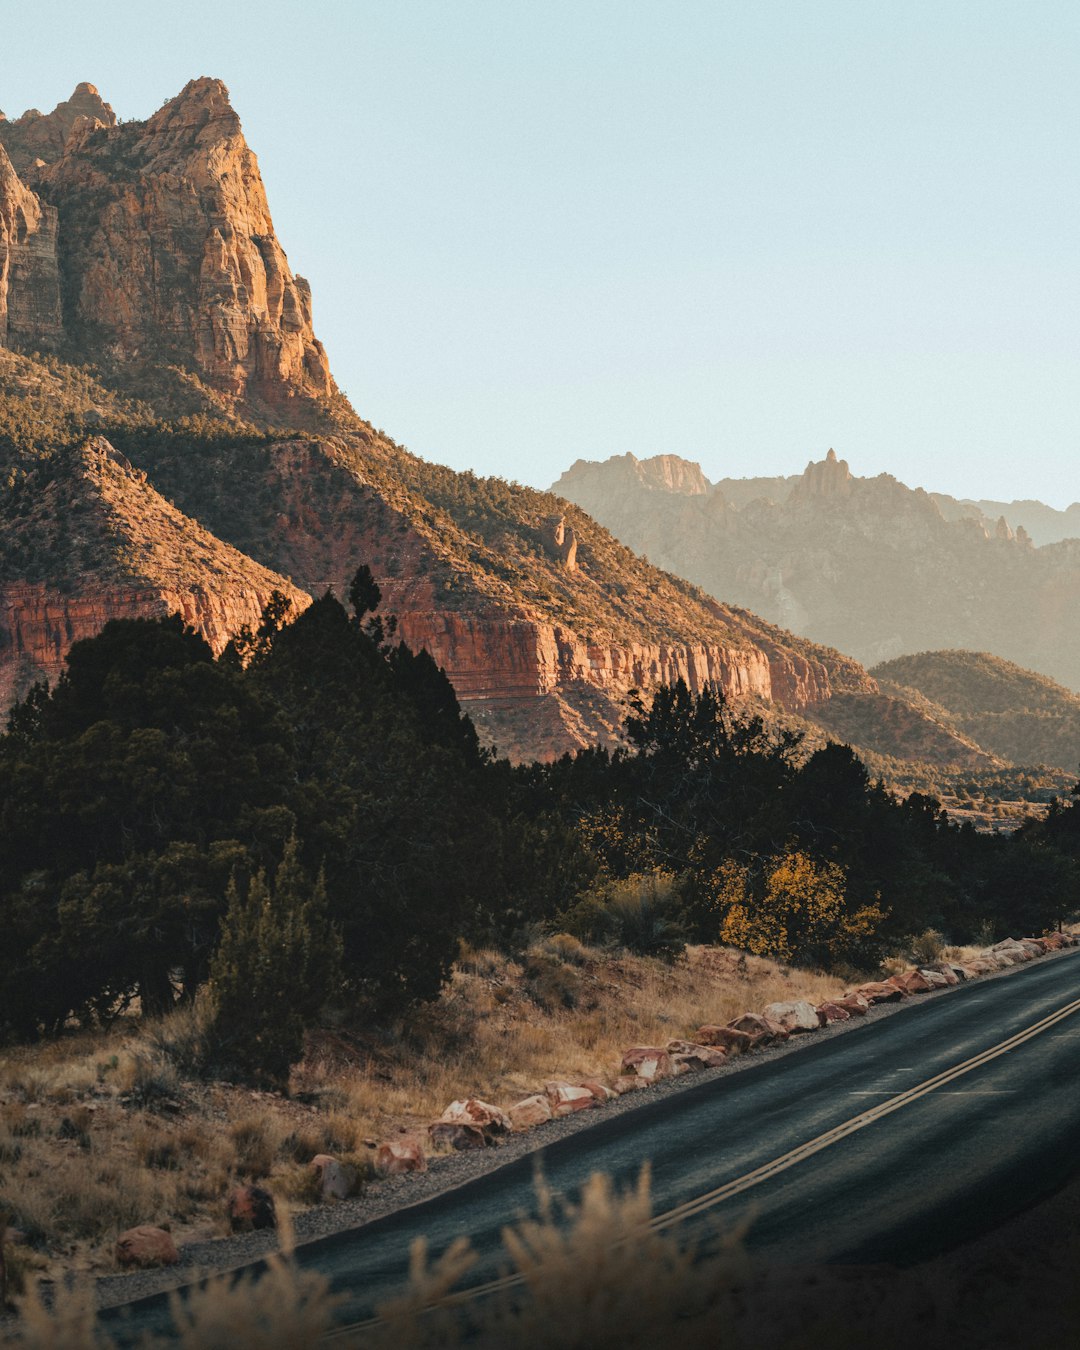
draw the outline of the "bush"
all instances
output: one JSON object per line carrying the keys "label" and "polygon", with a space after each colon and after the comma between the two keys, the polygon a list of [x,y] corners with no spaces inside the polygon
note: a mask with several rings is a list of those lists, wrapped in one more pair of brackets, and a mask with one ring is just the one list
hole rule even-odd
{"label": "bush", "polygon": [[181,1074],[188,1077],[199,1077],[205,1069],[209,1050],[208,1041],[214,1012],[212,1002],[201,992],[195,999],[181,1004],[173,1011],[146,1024],[142,1032],[143,1039]]}
{"label": "bush", "polygon": [[529,951],[524,958],[525,984],[530,995],[537,1004],[549,1011],[555,1011],[560,1008],[575,1009],[580,1004],[583,988],[582,974],[579,969],[564,962],[557,956],[543,950],[534,948]]}
{"label": "bush", "polygon": [[593,886],[562,919],[568,934],[577,938],[623,948],[637,954],[673,959],[683,951],[688,937],[682,903],[676,879],[671,873],[656,870],[646,873],[634,873],[624,879],[602,881]]}
{"label": "bush", "polygon": [[855,906],[848,893],[847,873],[834,863],[817,863],[806,854],[792,849],[753,870],[730,861],[724,864],[716,876],[715,906],[723,916],[719,940],[757,954],[788,962],[815,962],[828,969],[839,961],[852,961],[865,951],[887,914],[877,905]]}
{"label": "bush", "polygon": [[595,955],[577,938],[566,932],[557,932],[547,937],[537,944],[537,949],[547,953],[570,965],[585,966]]}
{"label": "bush", "polygon": [[942,959],[945,953],[946,941],[942,933],[932,928],[928,928],[912,938],[910,944],[910,956],[916,966],[928,966]]}
{"label": "bush", "polygon": [[229,1128],[229,1135],[235,1150],[236,1168],[239,1174],[257,1181],[270,1175],[281,1141],[274,1119],[268,1115],[250,1115],[232,1122]]}

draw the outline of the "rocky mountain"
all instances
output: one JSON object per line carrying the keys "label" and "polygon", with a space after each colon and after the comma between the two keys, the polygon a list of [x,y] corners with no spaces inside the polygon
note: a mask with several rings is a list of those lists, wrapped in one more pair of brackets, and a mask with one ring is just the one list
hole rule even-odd
{"label": "rocky mountain", "polygon": [[86,82],[78,84],[70,99],[62,101],[52,112],[45,114],[36,109],[28,110],[14,122],[10,122],[0,113],[3,143],[16,170],[21,174],[35,166],[54,162],[60,158],[77,124],[80,131],[87,126],[115,127],[117,120],[112,107],[103,100],[94,86]]}
{"label": "rocky mountain", "polygon": [[[55,678],[69,644],[114,615],[179,609],[218,646],[278,588],[300,605],[330,585],[343,594],[357,564],[369,563],[407,642],[431,649],[486,738],[514,757],[549,756],[617,736],[626,693],[683,677],[695,688],[709,682],[818,734],[838,697],[865,727],[878,727],[889,699],[856,661],[792,634],[640,559],[581,510],[548,494],[427,464],[363,422],[337,391],[313,327],[310,291],[290,267],[275,234],[259,169],[220,81],[199,78],[145,122],[120,122],[90,84],[52,112],[0,122],[0,591],[0,693],[6,701],[39,674]],[[907,712],[907,744],[933,763],[994,763],[945,723]],[[655,472],[671,497],[708,486],[675,457]]]}
{"label": "rocky mountain", "polygon": [[275,234],[259,169],[220,80],[196,79],[145,122],[118,123],[93,86],[84,84],[51,114],[26,113],[14,123],[0,122],[0,240],[0,305],[8,311],[8,342],[17,347],[92,353],[97,364],[130,387],[154,386],[163,367],[177,367],[228,402],[261,414],[285,411],[294,420],[333,391],[327,358],[313,331],[310,288],[304,278],[293,275]]}
{"label": "rocky mountain", "polygon": [[1070,619],[1080,601],[1080,539],[1036,546],[1024,526],[959,511],[950,516],[930,493],[907,487],[889,475],[860,479],[831,451],[796,480],[743,480],[735,492],[728,483],[709,484],[696,465],[673,466],[671,455],[643,461],[619,455],[601,463],[578,461],[552,489],[592,513],[626,544],[733,604],[743,605],[801,635],[851,653],[868,664],[917,650],[961,647],[992,652],[1080,689],[1080,631]]}
{"label": "rocky mountain", "polygon": [[[986,499],[959,498],[931,491],[930,496],[947,520],[972,519],[992,533],[1002,517],[1014,532],[1022,527],[1037,546],[1080,537],[1080,501],[1060,510],[1033,499],[1005,501]],[[713,483],[708,481],[697,464],[672,455],[658,455],[646,460],[635,460],[643,479],[658,487],[657,474],[666,474],[669,488],[692,495],[703,495],[716,490],[731,506],[742,507],[761,498],[780,504],[787,501],[802,475],[722,478]],[[575,472],[590,462],[580,461],[574,467]]]}
{"label": "rocky mountain", "polygon": [[1037,546],[1080,538],[1080,503],[1075,502],[1063,510],[1058,510],[1039,501],[1030,499],[1009,501],[958,499],[942,494],[933,493],[932,497],[947,520],[969,517],[985,523],[1003,518],[1015,531],[1022,527]]}

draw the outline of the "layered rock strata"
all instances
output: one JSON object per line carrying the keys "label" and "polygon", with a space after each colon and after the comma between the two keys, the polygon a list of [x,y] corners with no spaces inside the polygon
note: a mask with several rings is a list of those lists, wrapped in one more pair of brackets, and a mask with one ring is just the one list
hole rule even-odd
{"label": "layered rock strata", "polygon": [[[837,687],[870,692],[877,688],[864,671],[841,655],[785,642],[786,635],[746,613],[703,597],[676,592],[687,606],[686,640],[653,637],[657,614],[639,614],[636,636],[619,635],[541,611],[482,567],[474,539],[451,540],[452,523],[433,515],[430,507],[391,485],[376,452],[360,457],[343,437],[326,441],[296,440],[256,449],[244,466],[214,466],[199,474],[186,473],[183,464],[145,462],[150,473],[186,512],[279,574],[290,575],[310,595],[329,588],[344,596],[359,560],[368,563],[381,589],[383,613],[396,615],[398,636],[415,649],[426,648],[446,671],[458,695],[486,739],[514,758],[549,758],[584,745],[617,741],[628,693],[683,679],[695,692],[711,684],[737,700],[756,699],[797,713],[830,698]],[[561,560],[550,557],[542,518],[534,562],[562,576]],[[467,571],[462,552],[475,560]],[[633,558],[629,566],[648,568]]]}
{"label": "layered rock strata", "polygon": [[[243,625],[255,626],[274,590],[280,590],[299,611],[311,598],[292,583],[220,541],[171,505],[102,438],[96,438],[40,469],[32,508],[4,517],[0,559],[0,707],[6,707],[42,677],[54,683],[63,671],[66,655],[74,641],[95,635],[111,619],[146,618],[178,613],[219,653]],[[31,561],[14,567],[10,560],[30,554]]]}
{"label": "layered rock strata", "polygon": [[216,586],[194,582],[181,590],[144,582],[125,587],[115,582],[96,588],[91,577],[81,581],[79,592],[72,594],[38,583],[0,584],[0,708],[5,708],[24,695],[32,684],[43,679],[54,685],[63,672],[67,653],[75,641],[97,635],[108,621],[116,619],[156,618],[176,613],[205,637],[217,654],[244,624],[255,628],[274,586],[254,587],[222,578]]}

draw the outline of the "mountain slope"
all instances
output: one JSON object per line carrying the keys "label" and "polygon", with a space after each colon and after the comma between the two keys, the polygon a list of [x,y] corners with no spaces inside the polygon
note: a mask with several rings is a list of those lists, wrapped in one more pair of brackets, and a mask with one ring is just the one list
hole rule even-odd
{"label": "mountain slope", "polygon": [[55,682],[63,668],[63,658],[73,641],[95,634],[108,619],[155,616],[176,612],[201,631],[217,652],[243,624],[255,625],[274,589],[284,592],[299,610],[311,599],[290,582],[223,543],[169,503],[101,436],[25,464],[0,496],[0,706],[6,706],[42,676]]}
{"label": "mountain slope", "polygon": [[1073,773],[1080,762],[1080,696],[1049,679],[986,653],[948,650],[901,657],[876,667],[872,672],[886,692],[911,701],[913,692],[945,712],[951,725],[986,749],[1015,764],[1042,764]]}
{"label": "mountain slope", "polygon": [[784,480],[744,480],[737,504],[690,465],[677,481],[696,484],[695,491],[669,486],[675,474],[666,455],[663,475],[654,473],[651,462],[621,455],[600,464],[577,461],[553,489],[594,514],[624,542],[710,591],[803,635],[873,663],[907,651],[959,647],[988,651],[1080,688],[1080,629],[1069,619],[1080,600],[1080,540],[1035,547],[1025,529],[967,514],[947,521],[935,499],[920,489],[910,489],[888,475],[859,479],[831,451],[785,491]]}
{"label": "mountain slope", "polygon": [[[307,284],[291,272],[273,228],[258,167],[221,82],[200,78],[145,122],[119,122],[91,85],[52,112],[0,123],[0,266],[0,294],[9,315],[0,350],[0,454],[8,543],[1,557],[0,665],[8,694],[37,672],[54,676],[70,641],[126,606],[156,612],[173,601],[220,646],[228,625],[248,621],[275,584],[298,600],[331,586],[343,594],[358,563],[370,564],[405,640],[431,649],[486,738],[514,757],[547,756],[617,737],[627,693],[682,678],[696,689],[708,683],[787,715],[812,718],[841,693],[869,727],[881,693],[857,661],[790,633],[636,557],[584,512],[548,494],[427,464],[360,420],[336,390],[313,326]],[[914,734],[931,761],[969,763],[974,751],[955,731],[928,718]],[[699,491],[704,484],[672,456],[660,478],[667,488]],[[131,473],[115,455],[92,437],[102,437],[135,467]]]}

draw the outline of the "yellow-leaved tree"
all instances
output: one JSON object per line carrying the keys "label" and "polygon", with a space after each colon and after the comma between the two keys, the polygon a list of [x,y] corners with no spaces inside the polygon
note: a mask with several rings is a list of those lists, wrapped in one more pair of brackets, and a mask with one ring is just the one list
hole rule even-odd
{"label": "yellow-leaved tree", "polygon": [[831,862],[817,862],[804,852],[791,849],[753,869],[730,860],[717,872],[714,906],[723,917],[719,940],[753,953],[788,961],[814,961],[827,965],[858,957],[888,915],[878,904],[853,905],[848,896],[846,870]]}

